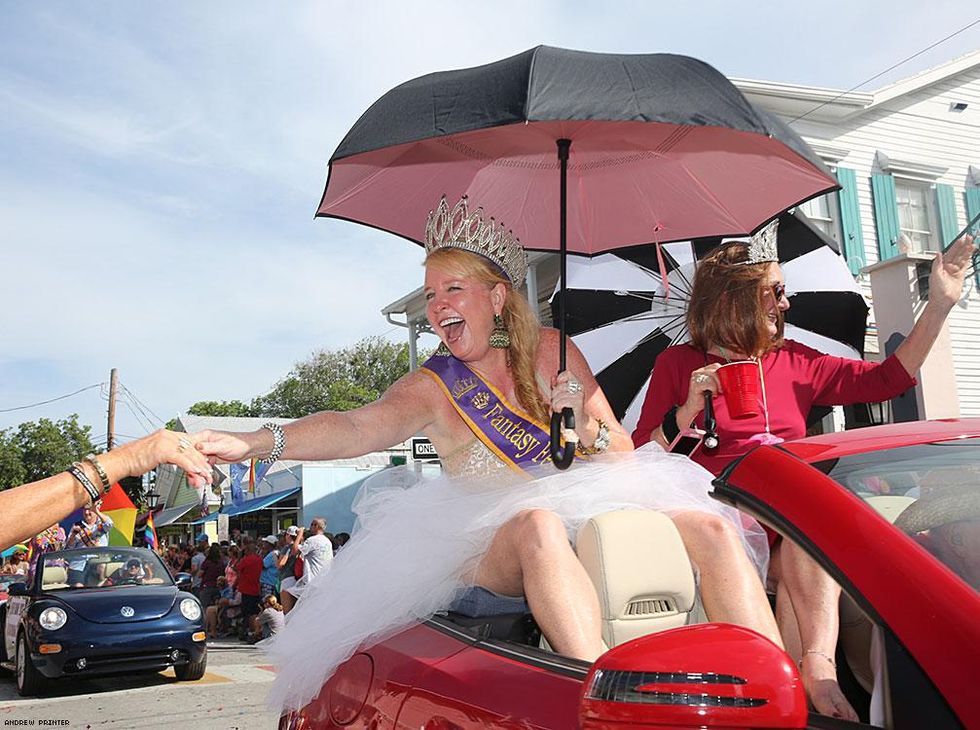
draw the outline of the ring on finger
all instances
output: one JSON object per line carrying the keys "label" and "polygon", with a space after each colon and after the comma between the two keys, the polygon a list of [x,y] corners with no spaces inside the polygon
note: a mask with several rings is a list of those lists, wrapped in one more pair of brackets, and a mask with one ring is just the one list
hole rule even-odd
{"label": "ring on finger", "polygon": [[576,394],[582,391],[582,387],[581,383],[576,380],[569,380],[567,384],[567,389],[570,394]]}
{"label": "ring on finger", "polygon": [[703,373],[698,373],[694,378],[694,382],[699,385],[707,384],[710,380],[710,377]]}
{"label": "ring on finger", "polygon": [[181,437],[178,441],[178,446],[177,448],[179,452],[182,452],[189,448],[191,448],[192,444],[188,439]]}

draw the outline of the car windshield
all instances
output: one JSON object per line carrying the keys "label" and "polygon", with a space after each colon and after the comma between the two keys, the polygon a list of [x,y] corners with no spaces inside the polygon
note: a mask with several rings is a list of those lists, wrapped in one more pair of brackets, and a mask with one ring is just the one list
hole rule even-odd
{"label": "car windshield", "polygon": [[976,591],[980,592],[980,437],[874,451],[815,463],[814,466],[863,499],[898,528],[910,536],[949,567]]}
{"label": "car windshield", "polygon": [[133,548],[94,547],[48,553],[42,557],[38,572],[40,590],[49,591],[55,590],[108,588],[123,585],[174,585],[170,575],[156,554],[147,549]]}

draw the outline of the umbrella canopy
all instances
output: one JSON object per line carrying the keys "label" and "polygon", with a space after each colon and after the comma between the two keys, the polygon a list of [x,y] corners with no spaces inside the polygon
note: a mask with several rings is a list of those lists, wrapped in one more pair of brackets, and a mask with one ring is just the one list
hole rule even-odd
{"label": "umbrella canopy", "polygon": [[[387,93],[363,114],[332,155],[326,187],[317,214],[360,222],[422,243],[427,216],[443,195],[453,200],[465,196],[511,229],[528,249],[561,251],[563,282],[565,251],[590,255],[637,244],[752,234],[781,211],[839,186],[824,165],[786,124],[752,106],[724,76],[700,60],[669,54],[631,55],[590,53],[539,46],[516,56],[476,68],[432,74],[407,82]],[[552,416],[552,458],[562,469],[570,463],[572,453],[558,445],[560,425]],[[565,337],[560,338],[559,369],[565,369]],[[571,409],[563,409],[565,427],[574,428]]]}
{"label": "umbrella canopy", "polygon": [[[723,241],[714,238],[664,245],[662,258],[670,288],[666,296],[660,262],[653,247],[630,249],[589,259],[575,256],[569,260],[566,299],[566,326],[569,334],[586,357],[618,418],[631,430],[635,426],[649,383],[655,358],[667,347],[689,341],[685,318],[696,262]],[[785,336],[829,354],[862,360],[868,307],[839,252],[837,243],[814,226],[800,211],[781,215],[777,243],[791,308],[786,312]],[[813,417],[827,413],[824,408]]]}
{"label": "umbrella canopy", "polygon": [[6,558],[11,556],[18,552],[27,552],[28,550],[27,546],[23,544],[16,544],[5,550],[0,553],[0,558]]}
{"label": "umbrella canopy", "polygon": [[648,242],[751,234],[782,210],[838,186],[824,165],[786,124],[752,106],[724,76],[700,60],[669,54],[631,55],[590,53],[540,46],[508,59],[475,68],[429,74],[390,90],[361,116],[332,156],[327,184],[317,215],[358,221],[421,243],[427,215],[443,194],[452,199],[464,195],[511,229],[529,249],[556,250],[559,245],[559,166],[555,141],[571,139],[569,163],[568,251],[587,255]]}

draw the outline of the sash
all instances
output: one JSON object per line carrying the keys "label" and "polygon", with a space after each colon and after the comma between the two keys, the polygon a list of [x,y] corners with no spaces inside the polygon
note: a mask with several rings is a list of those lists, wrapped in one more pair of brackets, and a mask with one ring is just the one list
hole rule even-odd
{"label": "sash", "polygon": [[509,404],[500,392],[487,382],[480,374],[452,356],[434,355],[421,366],[420,370],[435,380],[474,435],[511,468],[523,474],[533,466],[550,461],[550,436],[545,427],[523,411]]}

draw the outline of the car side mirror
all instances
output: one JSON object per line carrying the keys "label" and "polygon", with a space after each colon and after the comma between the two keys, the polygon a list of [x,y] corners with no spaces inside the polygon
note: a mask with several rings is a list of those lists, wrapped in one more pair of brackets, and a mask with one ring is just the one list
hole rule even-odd
{"label": "car side mirror", "polygon": [[665,631],[622,644],[603,655],[595,662],[584,683],[580,706],[580,727],[584,730],[614,727],[650,727],[701,728],[705,727],[756,728],[768,727],[805,728],[807,720],[807,703],[798,670],[789,656],[768,639],[749,629],[727,624],[702,624]]}
{"label": "car side mirror", "polygon": [[192,588],[192,581],[191,577],[187,574],[178,574],[176,578],[176,585],[179,590],[184,591],[190,592]]}
{"label": "car side mirror", "polygon": [[23,582],[16,582],[9,585],[7,589],[8,596],[21,596],[28,595],[29,592],[27,584]]}

